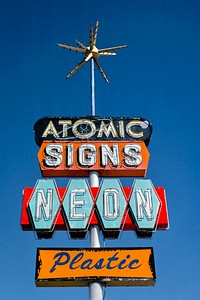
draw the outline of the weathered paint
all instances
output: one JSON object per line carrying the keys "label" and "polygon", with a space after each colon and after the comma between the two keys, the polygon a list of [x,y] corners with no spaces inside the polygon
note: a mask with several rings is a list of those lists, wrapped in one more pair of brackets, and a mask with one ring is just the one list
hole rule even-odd
{"label": "weathered paint", "polygon": [[49,286],[87,286],[90,282],[97,281],[108,286],[150,286],[155,285],[155,281],[156,279],[153,252],[152,248],[113,248],[80,249],[37,249],[36,279],[35,277],[36,286],[44,287]]}

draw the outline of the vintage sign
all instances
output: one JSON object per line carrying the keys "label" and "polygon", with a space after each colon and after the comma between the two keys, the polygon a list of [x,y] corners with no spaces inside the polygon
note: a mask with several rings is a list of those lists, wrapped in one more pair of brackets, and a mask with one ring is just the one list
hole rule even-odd
{"label": "vintage sign", "polygon": [[37,252],[36,275],[35,281],[37,287],[49,287],[78,286],[86,286],[91,282],[97,281],[107,286],[151,286],[155,285],[156,278],[153,252],[153,248],[119,248],[115,249],[109,248],[71,249],[62,248],[60,249],[38,249]]}
{"label": "vintage sign", "polygon": [[149,158],[149,153],[144,142],[141,141],[137,142],[124,141],[108,142],[99,141],[81,142],[60,142],[44,141],[38,153],[38,160],[43,177],[76,177],[89,176],[90,171],[98,171],[99,176],[124,177],[144,177],[146,174]]}
{"label": "vintage sign", "polygon": [[134,180],[132,187],[122,187],[120,181],[116,179],[103,179],[99,188],[90,188],[86,180],[82,179],[76,179],[70,180],[67,188],[57,188],[55,180],[51,179],[43,179],[38,180],[34,188],[24,188],[21,224],[23,230],[35,230],[39,238],[43,237],[47,238],[52,236],[54,230],[69,230],[71,237],[81,238],[85,236],[89,225],[99,224],[105,237],[110,238],[116,238],[121,230],[134,230],[142,237],[146,237],[157,229],[163,230],[168,228],[168,216],[166,202],[165,192],[164,188],[155,188],[150,180],[146,180],[138,179]]}
{"label": "vintage sign", "polygon": [[38,120],[34,125],[35,139],[37,144],[41,146],[43,141],[48,140],[64,141],[91,140],[110,140],[114,141],[119,140],[144,141],[147,147],[150,140],[152,132],[152,124],[144,118],[134,117],[130,118],[112,117],[86,116],[88,117],[45,117]]}

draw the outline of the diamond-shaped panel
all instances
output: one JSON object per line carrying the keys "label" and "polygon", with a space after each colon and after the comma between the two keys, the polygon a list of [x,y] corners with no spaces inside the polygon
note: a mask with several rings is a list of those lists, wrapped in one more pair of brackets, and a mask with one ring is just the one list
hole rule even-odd
{"label": "diamond-shaped panel", "polygon": [[122,191],[121,185],[119,180],[115,179],[104,179],[106,180],[102,180],[102,182],[99,193],[97,198],[96,205],[101,220],[104,228],[106,230],[116,229],[120,229],[120,228],[122,221],[123,216],[127,205],[127,202],[125,197]]}
{"label": "diamond-shaped panel", "polygon": [[59,196],[57,193],[57,187],[55,181],[51,179],[48,180],[40,179],[36,182],[35,188],[34,186],[34,191],[30,199],[28,206],[29,213],[31,217],[34,227],[36,231],[49,231],[53,230],[54,221],[56,217],[60,207],[60,203]]}
{"label": "diamond-shaped panel", "polygon": [[86,230],[94,204],[92,197],[89,191],[89,187],[87,181],[82,179],[79,179],[75,180],[70,180],[69,183],[67,191],[64,197],[63,204],[63,211],[68,223],[71,230]]}
{"label": "diamond-shaped panel", "polygon": [[150,180],[136,179],[133,184],[132,191],[129,204],[131,212],[135,220],[138,230],[147,230],[152,231],[156,229],[156,222],[159,211],[161,204],[160,200],[157,194],[151,181],[152,180]]}

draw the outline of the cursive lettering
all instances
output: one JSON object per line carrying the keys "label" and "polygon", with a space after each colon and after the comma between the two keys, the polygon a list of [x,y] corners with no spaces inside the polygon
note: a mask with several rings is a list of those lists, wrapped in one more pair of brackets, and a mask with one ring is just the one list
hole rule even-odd
{"label": "cursive lettering", "polygon": [[102,269],[106,269],[110,270],[113,269],[117,269],[121,270],[126,268],[131,270],[139,268],[141,265],[139,260],[137,259],[133,259],[132,260],[131,255],[127,255],[125,258],[121,259],[119,256],[119,252],[116,252],[111,256],[107,258],[101,258],[97,260],[93,258],[85,259],[84,256],[84,252],[81,252],[75,255],[71,254],[67,251],[63,251],[58,253],[54,256],[54,263],[51,269],[50,268],[50,273],[51,273],[55,271],[57,267],[66,266],[70,267],[69,268],[69,269],[74,270],[79,268],[83,270],[86,269],[90,270],[95,269],[97,270]]}

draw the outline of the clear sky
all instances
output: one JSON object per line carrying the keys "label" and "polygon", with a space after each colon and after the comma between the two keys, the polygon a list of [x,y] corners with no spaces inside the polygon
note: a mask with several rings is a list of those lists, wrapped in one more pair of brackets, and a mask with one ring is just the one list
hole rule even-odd
{"label": "clear sky", "polygon": [[[108,1],[28,0],[0,0],[0,73],[1,155],[0,246],[1,259],[0,268],[0,298],[12,300],[37,299],[88,299],[88,288],[36,288],[34,284],[36,247],[89,247],[89,239],[81,241],[70,240],[65,232],[57,232],[51,240],[37,240],[32,232],[23,232],[20,227],[22,192],[24,187],[33,187],[37,179],[42,178],[37,160],[37,153],[39,149],[34,140],[33,125],[40,118],[46,116],[85,116],[90,114],[90,92],[89,63],[67,81],[65,77],[82,58],[81,54],[60,49],[55,43],[64,43],[76,45],[75,38],[87,44],[89,40],[89,25],[99,20],[99,28],[97,46],[101,48],[126,44],[129,48],[118,51],[117,57],[100,57],[100,62],[110,81],[107,85],[95,68],[96,96],[96,114],[103,116],[138,116],[146,118],[153,124],[153,135],[149,146],[150,160],[146,178],[151,179],[155,186],[163,186],[166,190],[170,224],[170,230],[156,232],[151,240],[138,240],[133,232],[123,232],[119,240],[106,241],[106,247],[121,247],[154,246],[157,281],[155,287],[122,287],[106,289],[105,299],[144,299],[181,300],[198,299],[200,294],[200,262],[199,257],[200,235],[200,221],[199,146],[198,139],[200,135],[199,125],[200,93],[200,2],[193,0],[142,0]],[[122,179],[123,186],[132,186],[133,178]],[[63,186],[67,185],[68,179],[56,179],[57,183]]]}

